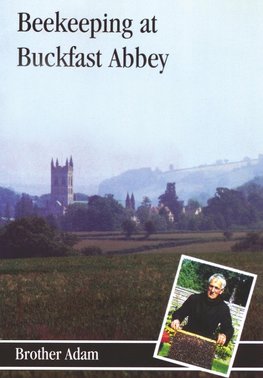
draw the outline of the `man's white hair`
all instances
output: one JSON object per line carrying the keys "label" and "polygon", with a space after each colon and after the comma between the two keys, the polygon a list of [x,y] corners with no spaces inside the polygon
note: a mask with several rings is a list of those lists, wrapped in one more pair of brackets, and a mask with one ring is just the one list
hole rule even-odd
{"label": "man's white hair", "polygon": [[226,286],[226,280],[223,275],[219,273],[216,273],[214,274],[209,278],[208,283],[209,283],[214,279],[216,279],[220,281],[222,286],[222,288],[223,290]]}

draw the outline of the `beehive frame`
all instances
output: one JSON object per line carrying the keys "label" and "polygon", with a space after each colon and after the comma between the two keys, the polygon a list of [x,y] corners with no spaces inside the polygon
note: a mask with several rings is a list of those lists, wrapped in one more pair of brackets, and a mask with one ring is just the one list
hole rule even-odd
{"label": "beehive frame", "polygon": [[215,340],[214,340],[182,330],[177,330],[173,338],[169,354],[169,358],[189,364],[199,366],[207,369],[211,369],[213,360],[215,355],[216,344]]}

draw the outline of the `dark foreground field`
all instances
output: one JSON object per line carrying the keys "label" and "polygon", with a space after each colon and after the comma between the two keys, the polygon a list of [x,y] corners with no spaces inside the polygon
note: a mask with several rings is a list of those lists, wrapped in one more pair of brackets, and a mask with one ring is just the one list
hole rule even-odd
{"label": "dark foreground field", "polygon": [[[87,257],[76,256],[61,258],[55,258],[4,260],[0,262],[0,301],[1,306],[0,327],[0,338],[5,339],[24,339],[111,340],[157,340],[177,268],[179,259],[182,253],[216,263],[258,274],[258,278],[242,336],[242,340],[262,340],[263,336],[262,314],[263,306],[262,252],[231,252],[230,248],[233,242],[223,242],[218,235],[208,236],[204,234],[198,236],[199,241],[175,247],[168,247],[146,250],[147,253],[126,253],[122,255],[108,254]],[[162,377],[209,377],[209,374],[194,372],[190,373],[158,372],[40,372],[20,371],[22,372],[0,372],[0,377],[74,377]],[[242,377],[260,377],[262,372],[244,373],[236,372],[231,374],[231,378]],[[97,245],[103,239],[103,245],[107,245],[105,237],[97,236]],[[120,250],[125,251],[123,239]]]}
{"label": "dark foreground field", "polygon": [[[189,372],[177,372],[143,371],[5,371],[0,373],[1,378],[69,378],[137,378],[214,378],[218,376],[207,373],[195,371]],[[230,378],[263,378],[263,371],[252,371],[250,372],[231,372]]]}
{"label": "dark foreground field", "polygon": [[[7,339],[95,339],[157,340],[181,253],[202,258],[206,260],[258,274],[258,279],[242,336],[242,340],[263,340],[263,327],[259,317],[263,309],[262,252],[230,252],[231,242],[225,242],[216,234],[205,233],[194,235],[186,236],[193,239],[193,243],[180,246],[146,251],[149,253],[129,253],[124,255],[78,256],[59,258],[47,258],[4,260],[0,261],[0,299],[1,303],[0,338]],[[112,241],[105,240],[105,235],[97,235],[96,242],[111,243]],[[125,240],[120,240],[120,251],[125,251]],[[177,240],[187,239],[185,234],[180,239],[177,233]],[[129,250],[133,241],[127,241]],[[171,234],[166,237],[171,239]],[[165,240],[162,234],[161,239]]]}

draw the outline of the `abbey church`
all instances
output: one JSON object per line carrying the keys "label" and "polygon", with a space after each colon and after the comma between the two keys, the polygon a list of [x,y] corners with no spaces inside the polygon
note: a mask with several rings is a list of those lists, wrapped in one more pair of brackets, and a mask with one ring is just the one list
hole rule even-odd
{"label": "abbey church", "polygon": [[[52,157],[50,168],[51,172],[51,190],[49,198],[45,206],[40,209],[39,210],[42,216],[46,216],[51,214],[55,216],[59,216],[64,215],[69,205],[74,203],[79,202],[74,193],[73,186],[73,160],[71,155],[70,159],[66,159],[65,166],[59,163],[58,159],[54,160]],[[131,196],[127,193],[125,204],[125,208],[135,212],[135,200],[133,192]],[[81,203],[86,202],[82,200]]]}
{"label": "abbey church", "polygon": [[55,164],[53,158],[51,162],[51,201],[49,207],[50,212],[55,215],[64,214],[65,210],[68,206],[74,202],[73,181],[73,160],[71,156],[70,159],[66,159],[66,162],[64,166],[60,165],[57,158]]}

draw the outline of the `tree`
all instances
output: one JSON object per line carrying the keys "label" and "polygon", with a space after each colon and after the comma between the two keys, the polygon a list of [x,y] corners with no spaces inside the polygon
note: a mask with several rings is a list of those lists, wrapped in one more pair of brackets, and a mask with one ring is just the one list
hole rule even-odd
{"label": "tree", "polygon": [[166,217],[163,216],[157,213],[153,213],[150,218],[150,221],[152,221],[155,229],[155,232],[162,232],[167,231],[168,227],[168,223]]}
{"label": "tree", "polygon": [[117,202],[111,194],[109,194],[103,197],[96,195],[89,197],[88,208],[88,229],[92,231],[97,231],[95,230],[104,231],[112,231],[120,229],[123,221],[125,217],[125,210],[122,205]]}
{"label": "tree", "polygon": [[205,264],[187,259],[184,259],[180,271],[177,284],[182,287],[191,289],[199,292],[207,290],[208,281],[211,276],[216,273],[220,273],[225,277],[227,284],[223,294],[224,299],[232,302],[239,305],[245,306],[246,304],[253,279],[251,276],[244,275],[230,270],[217,267],[207,264]]}
{"label": "tree", "polygon": [[263,191],[262,182],[263,178],[261,177],[256,177],[255,179],[250,182],[246,183],[237,189],[242,192],[245,197],[246,198],[251,210],[252,215],[256,222],[257,221],[262,221],[263,219]]}
{"label": "tree", "polygon": [[189,260],[184,258],[181,268],[177,284],[182,287],[187,288],[198,291],[202,291],[203,287],[203,283],[199,275],[199,268],[200,264],[194,261]]}
{"label": "tree", "polygon": [[3,187],[0,187],[0,215],[3,216],[7,218],[14,217],[15,206],[20,197],[18,194],[11,190]]}
{"label": "tree", "polygon": [[255,191],[252,191],[248,194],[247,199],[255,215],[255,216],[258,220],[262,220],[263,218],[263,188],[258,188],[254,187]]}
{"label": "tree", "polygon": [[36,216],[32,217],[21,218],[10,223],[3,229],[0,235],[0,243],[1,245],[0,258],[14,258],[31,257],[62,256],[69,252],[68,247],[63,242],[60,234],[56,231],[42,218]]}
{"label": "tree", "polygon": [[146,236],[148,237],[152,234],[156,232],[156,228],[154,222],[151,220],[149,220],[145,222],[144,227],[144,228],[146,232]]}
{"label": "tree", "polygon": [[177,221],[182,211],[183,205],[178,199],[175,188],[175,183],[167,183],[167,185],[165,193],[159,196],[159,206],[168,207],[169,209],[172,213],[174,217],[175,221]]}
{"label": "tree", "polygon": [[203,210],[205,215],[212,217],[215,224],[217,228],[222,229],[227,229],[233,225],[247,225],[255,220],[252,209],[247,200],[245,196],[241,191],[225,188],[217,188],[216,193],[214,197],[208,200],[208,205]]}
{"label": "tree", "polygon": [[126,236],[126,238],[130,238],[133,233],[135,232],[136,228],[136,223],[134,221],[130,220],[124,220],[122,224],[122,228]]}
{"label": "tree", "polygon": [[196,211],[200,208],[201,208],[201,203],[200,205],[199,201],[193,199],[189,199],[187,204],[187,208],[189,212],[195,214]]}
{"label": "tree", "polygon": [[259,233],[255,232],[251,232],[247,234],[245,238],[235,243],[232,247],[232,251],[262,251],[263,249],[263,236]]}
{"label": "tree", "polygon": [[61,225],[63,230],[70,231],[87,231],[88,229],[88,208],[86,204],[80,204],[76,203],[68,206],[67,210],[65,215],[61,217]]}
{"label": "tree", "polygon": [[5,206],[4,214],[4,218],[5,217],[8,219],[12,218],[11,217],[11,207],[9,202],[7,202]]}
{"label": "tree", "polygon": [[16,219],[25,217],[35,215],[36,211],[36,210],[34,207],[33,202],[31,198],[28,194],[23,193],[21,199],[16,203],[15,210],[15,217]]}
{"label": "tree", "polygon": [[112,231],[121,229],[121,225],[126,216],[125,209],[114,199],[113,195],[107,195],[103,197],[96,195],[90,196],[87,204],[79,204],[77,203],[69,206],[65,215],[62,219],[62,226],[64,230],[73,231]]}
{"label": "tree", "polygon": [[151,213],[151,199],[150,201],[149,197],[145,196],[141,204],[138,208],[136,212],[136,214],[139,220],[142,225],[145,224],[146,221],[149,220]]}

